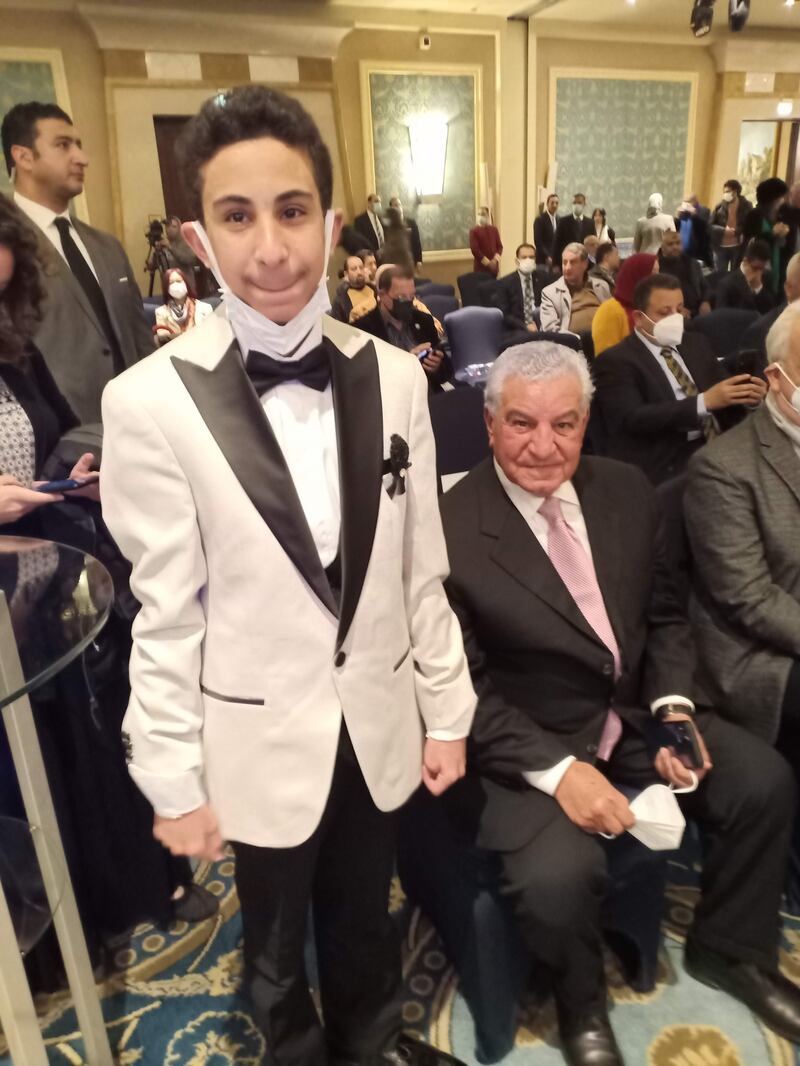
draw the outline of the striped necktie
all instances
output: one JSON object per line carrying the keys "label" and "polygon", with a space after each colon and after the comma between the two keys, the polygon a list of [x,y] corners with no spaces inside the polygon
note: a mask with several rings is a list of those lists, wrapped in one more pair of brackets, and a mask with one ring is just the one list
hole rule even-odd
{"label": "striped necktie", "polygon": [[[671,348],[665,347],[661,349],[661,354],[670,372],[679,386],[687,397],[697,396],[698,392],[697,386],[689,375],[684,370],[676,358]],[[701,429],[707,442],[718,436],[718,432],[715,421],[712,416],[707,416],[702,419]]]}

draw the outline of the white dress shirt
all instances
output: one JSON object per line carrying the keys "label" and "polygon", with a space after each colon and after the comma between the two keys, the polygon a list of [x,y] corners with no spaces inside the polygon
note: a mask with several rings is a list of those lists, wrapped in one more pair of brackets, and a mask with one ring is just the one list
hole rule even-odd
{"label": "white dress shirt", "polygon": [[87,249],[72,221],[68,209],[59,214],[44,206],[23,196],[19,192],[14,192],[14,202],[26,215],[46,236],[62,259],[67,262],[63,249],[59,232],[55,224],[55,218],[64,218],[69,222],[72,238],[97,279],[97,273]]}
{"label": "white dress shirt", "polygon": [[[636,335],[653,355],[669,383],[676,399],[681,400],[687,399],[686,394],[670,371],[661,352],[663,346],[659,345],[637,329]],[[697,400],[697,414],[699,419],[714,417],[707,410],[703,393],[698,390]],[[675,360],[690,380],[694,380],[683,358],[676,347],[672,347],[671,351]],[[703,437],[702,429],[687,432],[687,440],[693,441]]]}
{"label": "white dress shirt", "polygon": [[379,216],[369,209],[368,214],[380,245],[382,245],[384,241],[384,230]]}
{"label": "white dress shirt", "polygon": [[[494,466],[501,485],[512,503],[526,522],[544,551],[548,554],[549,536],[549,526],[547,521],[539,512],[546,497],[535,495],[509,480],[495,459]],[[564,519],[593,563],[593,556],[585,522],[577,493],[571,481],[562,483],[551,495],[560,501]],[[527,771],[522,775],[529,784],[553,797],[566,771],[577,760],[571,754],[545,771]],[[694,710],[694,702],[680,695],[661,696],[652,702],[651,709],[653,715],[662,706],[668,703],[685,706],[689,712]]]}

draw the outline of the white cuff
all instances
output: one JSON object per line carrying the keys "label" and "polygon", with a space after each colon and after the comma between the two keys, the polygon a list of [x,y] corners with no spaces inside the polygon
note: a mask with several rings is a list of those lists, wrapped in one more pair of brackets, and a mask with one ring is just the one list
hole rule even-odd
{"label": "white cuff", "polygon": [[474,715],[474,711],[473,707],[468,707],[457,720],[445,729],[434,729],[426,730],[426,737],[432,739],[440,741],[452,741],[464,739],[469,735],[471,728]]}
{"label": "white cuff", "polygon": [[668,704],[685,707],[692,714],[695,710],[695,705],[692,700],[684,696],[678,695],[670,695],[660,697],[651,702],[650,707],[651,713],[655,716],[660,708]]}
{"label": "white cuff", "polygon": [[708,415],[708,411],[706,405],[704,393],[700,393],[697,397],[697,412],[698,418],[702,419]]}
{"label": "white cuff", "polygon": [[576,760],[575,756],[569,755],[554,766],[544,771],[532,771],[524,772],[522,776],[533,787],[553,797],[565,773]]}

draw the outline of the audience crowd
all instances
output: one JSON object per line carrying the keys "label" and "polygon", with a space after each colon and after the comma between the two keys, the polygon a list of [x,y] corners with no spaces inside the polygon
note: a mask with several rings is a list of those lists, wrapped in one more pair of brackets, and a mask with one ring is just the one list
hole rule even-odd
{"label": "audience crowd", "polygon": [[[204,921],[218,906],[193,880],[188,855],[213,857],[221,829],[208,822],[196,847],[175,834],[192,807],[165,800],[146,760],[158,744],[144,726],[158,574],[176,582],[162,625],[178,642],[186,600],[204,597],[204,567],[227,535],[236,546],[250,536],[250,508],[282,507],[282,533],[258,550],[285,550],[289,565],[275,564],[285,623],[314,630],[321,609],[351,621],[362,588],[373,604],[353,639],[344,624],[313,646],[335,657],[336,683],[306,683],[338,708],[320,772],[342,808],[308,831],[235,836],[249,987],[278,1063],[319,1063],[319,1033],[303,1044],[311,1004],[303,999],[302,937],[316,873],[297,897],[284,974],[282,948],[258,947],[272,921],[256,898],[263,878],[291,886],[295,867],[264,857],[317,847],[308,863],[329,862],[328,827],[389,776],[382,810],[400,806],[412,790],[392,780],[393,736],[366,726],[343,679],[348,656],[375,713],[386,686],[421,708],[426,733],[423,778],[454,837],[495,856],[494,886],[554,995],[563,1055],[574,1066],[612,1066],[623,1061],[607,1015],[600,916],[610,883],[608,841],[646,824],[644,797],[657,795],[674,822],[692,819],[702,835],[701,893],[685,949],[687,972],[743,1001],[774,1032],[800,1044],[800,992],[777,968],[779,909],[800,906],[800,822],[795,818],[800,752],[800,189],[773,177],[759,184],[754,205],[730,179],[713,210],[688,193],[671,214],[656,191],[635,226],[632,254],[623,259],[612,218],[576,191],[565,214],[552,193],[502,277],[503,240],[486,205],[467,236],[474,269],[459,282],[465,307],[425,279],[424,230],[396,195],[369,194],[364,211],[340,229],[333,218],[319,135],[298,104],[294,140],[268,125],[281,94],[231,92],[230,112],[251,108],[239,139],[251,145],[256,114],[266,141],[303,160],[325,244],[318,240],[307,304],[288,315],[257,304],[208,212],[204,183],[227,181],[212,165],[237,138],[216,142],[214,100],[194,120],[197,227],[172,216],[146,264],[161,280],[162,300],[147,319],[132,266],[118,241],[71,214],[90,162],[70,116],[52,104],[18,104],[2,120],[2,146],[14,194],[0,202],[0,532],[72,543],[107,560],[118,596],[106,636],[115,683],[97,687],[84,670],[67,671],[35,708],[82,918],[97,963],[110,939],[146,920]],[[182,383],[176,409],[208,387],[204,374],[242,401],[242,424],[265,437],[270,457],[247,476],[279,479],[281,503],[240,472],[247,466],[231,409],[208,464],[241,473],[239,529],[223,532],[191,457],[151,439],[173,431],[125,407],[128,382],[142,407],[155,402],[173,365]],[[471,388],[447,315],[464,315],[468,304],[496,330],[496,345],[467,362],[484,365],[486,458],[439,499],[443,528],[422,480],[435,465],[424,403],[456,402]],[[347,1044],[356,1009],[331,979],[337,916],[313,900],[330,1055],[338,1062],[426,1061],[412,1040],[403,1053]],[[203,514],[191,562],[176,568],[151,543],[159,538],[177,555],[185,527],[132,526],[125,509],[151,515],[126,480],[142,445],[157,508],[174,499],[180,523],[193,505]],[[392,950],[373,908],[392,869],[389,837],[359,920],[391,964]],[[50,738],[47,708],[60,700],[72,708],[84,761]],[[2,814],[23,814],[4,741],[0,754]],[[327,298],[325,257],[337,242],[347,255],[331,307]],[[198,297],[198,280],[208,265],[221,287],[223,311]],[[381,576],[368,560],[372,537],[393,610],[409,613],[402,623],[379,608]],[[205,669],[202,698],[240,712],[254,694],[239,698],[215,695]],[[170,794],[200,766],[200,742],[170,779]],[[124,864],[112,870],[102,857],[120,832],[130,844]],[[281,160],[260,160],[247,181],[279,181]],[[420,758],[419,714],[411,731],[397,721],[398,742]],[[93,790],[71,791],[76,772],[92,778],[92,760],[105,764]],[[59,476],[79,482],[70,497],[37,489]],[[314,614],[292,616],[307,587],[321,596]],[[227,353],[241,349],[248,371],[236,387]],[[191,651],[195,683],[200,669],[201,610]],[[235,775],[236,759],[221,756],[210,776]],[[126,664],[132,645],[139,672],[131,692]],[[108,824],[86,815],[87,807],[115,812]],[[298,516],[309,523],[295,540],[285,531]],[[452,745],[466,744],[466,762],[450,763]],[[456,687],[461,714],[445,714]],[[275,741],[307,728],[294,720]],[[406,418],[410,445],[392,425]],[[232,559],[224,572],[247,582]],[[369,841],[385,839],[367,818]],[[159,841],[149,836],[154,804]],[[191,366],[192,344],[207,353]]]}

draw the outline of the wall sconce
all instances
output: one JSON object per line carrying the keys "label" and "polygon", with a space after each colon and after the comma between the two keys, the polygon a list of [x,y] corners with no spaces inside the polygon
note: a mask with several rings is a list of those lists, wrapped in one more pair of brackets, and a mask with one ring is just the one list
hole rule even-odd
{"label": "wall sconce", "polygon": [[420,202],[434,203],[440,200],[444,191],[445,168],[449,127],[447,119],[441,114],[427,113],[409,120],[408,128],[414,185]]}
{"label": "wall sconce", "polygon": [[791,116],[793,112],[793,101],[789,99],[783,99],[778,102],[776,110],[778,116],[782,118],[787,118]]}

